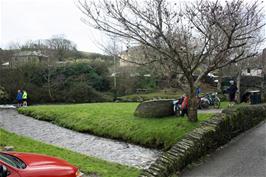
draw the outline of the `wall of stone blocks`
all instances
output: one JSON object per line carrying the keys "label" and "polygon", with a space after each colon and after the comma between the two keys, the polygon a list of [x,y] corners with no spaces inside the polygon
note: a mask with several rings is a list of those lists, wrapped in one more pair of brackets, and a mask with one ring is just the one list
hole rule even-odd
{"label": "wall of stone blocks", "polygon": [[232,138],[236,136],[242,132],[249,129],[262,121],[266,119],[266,103],[261,105],[243,106],[224,110],[222,114],[215,115],[210,119],[202,123],[201,122],[201,126],[195,129],[179,141],[168,151],[164,153],[147,169],[142,171],[140,177],[167,177],[172,174],[183,169],[187,165],[208,153],[216,149],[220,146],[229,142]]}

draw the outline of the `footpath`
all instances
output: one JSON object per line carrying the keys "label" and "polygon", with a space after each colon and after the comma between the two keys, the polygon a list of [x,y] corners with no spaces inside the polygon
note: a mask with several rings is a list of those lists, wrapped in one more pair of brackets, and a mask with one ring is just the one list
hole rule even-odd
{"label": "footpath", "polygon": [[221,148],[217,151],[204,160],[202,163],[190,168],[185,169],[181,177],[243,177],[265,177],[266,173],[266,124],[265,122],[235,138],[228,144]]}

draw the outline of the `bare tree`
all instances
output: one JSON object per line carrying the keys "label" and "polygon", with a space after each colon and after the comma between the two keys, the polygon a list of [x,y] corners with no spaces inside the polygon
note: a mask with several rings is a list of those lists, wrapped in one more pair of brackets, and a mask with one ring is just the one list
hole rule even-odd
{"label": "bare tree", "polygon": [[109,55],[113,56],[113,65],[112,72],[111,76],[113,77],[113,88],[114,100],[118,99],[117,98],[117,77],[119,73],[118,69],[119,55],[122,51],[122,47],[119,43],[120,40],[119,39],[117,36],[112,35],[107,37],[109,37],[109,39],[106,46],[103,44],[99,44],[100,47],[101,45],[102,50]]}
{"label": "bare tree", "polygon": [[48,46],[49,49],[54,51],[54,57],[58,59],[60,61],[62,61],[72,53],[70,52],[77,51],[76,46],[73,42],[69,40],[64,38],[64,36],[58,35],[57,36],[54,36],[50,39],[48,39],[45,41],[45,45]]}
{"label": "bare tree", "polygon": [[[150,62],[158,62],[170,71],[176,84],[189,94],[190,98],[189,116],[189,120],[193,121],[197,121],[197,99],[195,96],[195,89],[202,77],[210,72],[224,67],[230,64],[255,56],[257,53],[257,47],[261,42],[260,30],[264,27],[261,4],[257,1],[247,4],[242,0],[235,0],[222,2],[218,1],[204,0],[187,4],[179,4],[175,2],[164,0],[147,0],[143,1],[133,0],[100,0],[96,1],[92,0],[78,0],[78,7],[85,16],[85,23],[101,31],[135,41],[149,50],[153,51],[153,57],[150,57]],[[200,69],[201,73],[196,75],[194,74]]]}

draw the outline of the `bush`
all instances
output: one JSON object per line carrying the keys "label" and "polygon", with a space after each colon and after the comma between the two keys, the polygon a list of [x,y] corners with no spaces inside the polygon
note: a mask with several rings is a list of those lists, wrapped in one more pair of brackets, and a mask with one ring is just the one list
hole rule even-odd
{"label": "bush", "polygon": [[68,93],[65,94],[65,96],[64,100],[65,100],[68,102],[74,103],[81,102],[99,102],[110,101],[110,99],[108,99],[105,97],[103,97],[103,95],[95,90],[95,89],[83,82],[79,82],[81,83],[73,83],[73,85],[69,87]]}
{"label": "bush", "polygon": [[15,101],[16,95],[18,89],[23,89],[27,90],[30,102],[35,103],[60,102],[95,102],[112,100],[100,92],[109,90],[109,84],[107,70],[103,65],[95,63],[91,65],[82,63],[76,63],[74,64],[70,64],[63,66],[58,66],[36,65],[24,65],[20,67],[16,68],[7,69],[1,70],[1,75],[6,77],[0,77],[0,83],[6,90],[9,96],[9,101]]}
{"label": "bush", "polygon": [[0,86],[0,103],[6,103],[9,97],[5,89],[4,88]]}
{"label": "bush", "polygon": [[218,98],[219,97],[221,102],[227,101],[227,96],[224,94],[218,94]]}

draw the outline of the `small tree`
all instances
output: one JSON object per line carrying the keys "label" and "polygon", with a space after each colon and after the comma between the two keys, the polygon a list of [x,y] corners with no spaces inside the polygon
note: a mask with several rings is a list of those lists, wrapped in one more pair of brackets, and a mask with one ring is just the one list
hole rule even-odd
{"label": "small tree", "polygon": [[[156,62],[165,67],[169,72],[176,85],[182,88],[190,97],[189,120],[193,121],[197,121],[197,99],[195,96],[195,89],[202,77],[210,72],[224,67],[228,65],[251,57],[257,55],[257,47],[261,40],[260,31],[265,24],[263,22],[262,9],[258,0],[249,4],[241,0],[226,1],[223,3],[219,1],[204,0],[187,4],[178,4],[175,2],[164,0],[147,0],[143,1],[131,0],[100,0],[96,1],[90,0],[78,0],[78,6],[85,16],[85,23],[97,29],[110,34],[116,35],[123,38],[132,40],[144,46],[147,51],[152,51],[153,57],[149,57],[151,62]],[[200,74],[195,74],[200,70]]]}
{"label": "small tree", "polygon": [[56,57],[59,61],[63,61],[63,60],[71,55],[71,51],[73,55],[73,53],[76,49],[76,44],[69,40],[64,38],[64,36],[58,35],[57,36],[53,36],[51,39],[47,39],[45,42],[45,45],[51,50],[53,50],[54,54],[53,54],[55,59]]}

